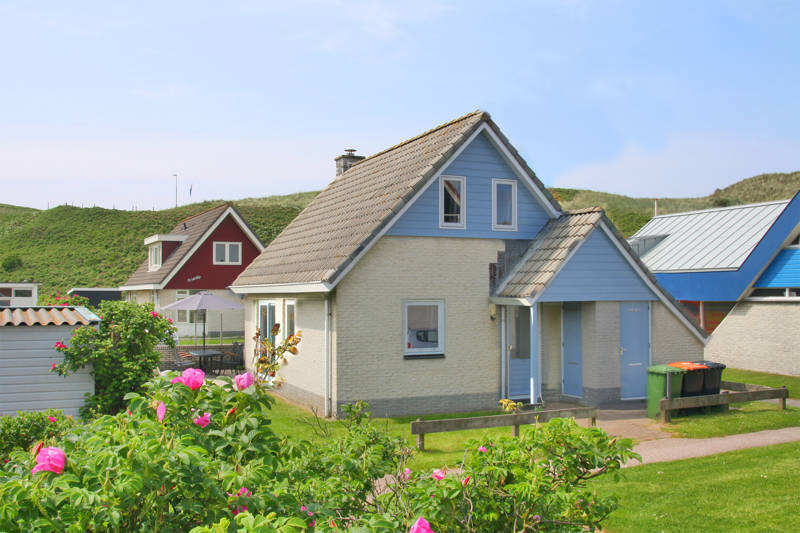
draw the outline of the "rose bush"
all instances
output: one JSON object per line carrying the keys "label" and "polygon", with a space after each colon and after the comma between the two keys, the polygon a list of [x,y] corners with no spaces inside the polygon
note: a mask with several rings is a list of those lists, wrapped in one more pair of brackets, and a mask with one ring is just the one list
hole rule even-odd
{"label": "rose bush", "polygon": [[95,394],[88,397],[81,411],[82,416],[86,417],[95,414],[114,414],[125,407],[124,397],[127,393],[140,391],[143,385],[151,376],[160,363],[161,355],[155,348],[156,344],[163,343],[174,346],[172,335],[174,329],[170,320],[153,311],[152,305],[121,301],[103,301],[96,312],[101,319],[97,326],[89,325],[77,328],[66,345],[62,339],[54,347],[65,356],[63,361],[52,370],[64,376],[91,364],[95,382]]}

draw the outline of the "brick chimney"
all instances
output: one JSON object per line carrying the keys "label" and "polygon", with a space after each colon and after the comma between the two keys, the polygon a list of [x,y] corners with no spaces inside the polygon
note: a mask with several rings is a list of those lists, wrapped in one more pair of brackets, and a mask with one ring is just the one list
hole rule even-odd
{"label": "brick chimney", "polygon": [[336,177],[340,176],[358,162],[364,159],[364,156],[355,155],[356,149],[344,149],[345,154],[338,156],[334,159],[336,163]]}

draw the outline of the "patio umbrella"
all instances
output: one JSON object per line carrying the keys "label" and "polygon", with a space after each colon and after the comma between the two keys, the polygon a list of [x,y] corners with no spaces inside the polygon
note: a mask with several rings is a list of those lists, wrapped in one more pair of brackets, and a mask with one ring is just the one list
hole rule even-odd
{"label": "patio umbrella", "polygon": [[207,310],[211,310],[244,309],[241,304],[207,292],[199,292],[188,297],[170,304],[161,307],[162,310],[187,310],[192,311],[203,310],[203,348],[205,351],[206,337],[206,326]]}

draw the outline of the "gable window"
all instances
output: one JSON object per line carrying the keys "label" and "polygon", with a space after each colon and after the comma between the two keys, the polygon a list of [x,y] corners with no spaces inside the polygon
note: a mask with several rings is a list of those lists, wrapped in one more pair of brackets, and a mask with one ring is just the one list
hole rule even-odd
{"label": "gable window", "polygon": [[271,344],[275,344],[275,337],[272,332],[274,327],[276,324],[276,306],[274,301],[259,301],[258,308],[258,324],[261,334],[261,340],[268,340]]}
{"label": "gable window", "polygon": [[294,300],[286,300],[285,304],[284,315],[284,338],[287,338],[295,333],[296,305]]}
{"label": "gable window", "polygon": [[161,243],[157,243],[149,246],[149,265],[148,270],[153,271],[158,269],[161,267],[162,257]]}
{"label": "gable window", "polygon": [[517,181],[505,179],[492,179],[492,229],[499,230],[513,231],[517,229]]}
{"label": "gable window", "polygon": [[241,242],[213,242],[214,252],[214,264],[220,264],[241,265]]}
{"label": "gable window", "polygon": [[421,357],[444,357],[444,301],[407,301],[403,305],[404,356],[408,358]]}
{"label": "gable window", "polygon": [[464,229],[466,226],[465,222],[466,210],[465,177],[441,176],[439,181],[440,185],[439,197],[440,201],[439,209],[440,213],[440,228],[453,228]]}

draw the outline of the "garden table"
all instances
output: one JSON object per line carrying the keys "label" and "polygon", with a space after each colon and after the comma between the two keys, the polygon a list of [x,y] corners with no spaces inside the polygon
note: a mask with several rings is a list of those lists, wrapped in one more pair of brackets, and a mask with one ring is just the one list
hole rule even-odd
{"label": "garden table", "polygon": [[[222,352],[215,350],[197,350],[188,352],[198,360],[198,366],[206,373],[212,372],[217,368],[222,357]],[[215,366],[215,361],[217,362]]]}

